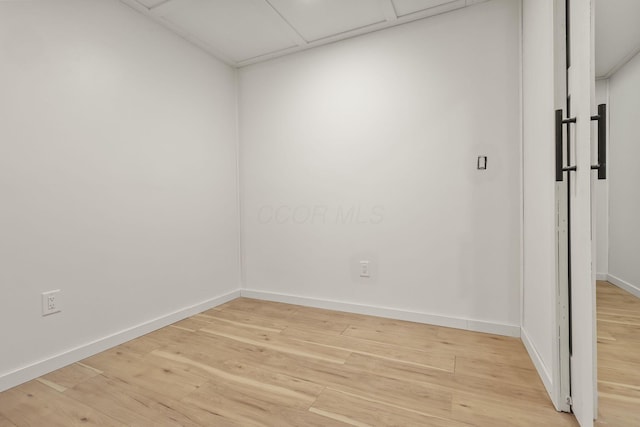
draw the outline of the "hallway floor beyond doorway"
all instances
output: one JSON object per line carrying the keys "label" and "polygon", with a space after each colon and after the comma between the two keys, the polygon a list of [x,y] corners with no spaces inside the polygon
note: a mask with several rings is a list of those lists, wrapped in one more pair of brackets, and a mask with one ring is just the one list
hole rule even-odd
{"label": "hallway floor beyond doorway", "polygon": [[601,426],[623,427],[640,426],[640,300],[631,294],[607,282],[598,281],[597,286],[598,387],[599,401],[599,415],[596,425]]}

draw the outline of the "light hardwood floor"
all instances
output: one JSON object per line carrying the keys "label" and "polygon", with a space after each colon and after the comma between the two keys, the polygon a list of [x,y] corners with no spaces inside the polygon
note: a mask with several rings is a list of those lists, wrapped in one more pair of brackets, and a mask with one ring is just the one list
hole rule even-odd
{"label": "light hardwood floor", "polygon": [[577,426],[573,416],[556,412],[520,340],[504,337],[346,313],[240,298],[59,370],[0,394],[0,426],[62,426],[85,425],[114,426],[366,426]]}
{"label": "light hardwood floor", "polygon": [[628,427],[640,426],[640,299],[607,282],[597,282],[598,387],[599,395],[599,415],[596,425]]}

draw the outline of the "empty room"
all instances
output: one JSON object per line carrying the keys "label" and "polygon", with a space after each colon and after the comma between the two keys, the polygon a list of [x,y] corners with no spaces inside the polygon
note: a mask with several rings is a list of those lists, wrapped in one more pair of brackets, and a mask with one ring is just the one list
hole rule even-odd
{"label": "empty room", "polygon": [[0,0],[0,427],[45,426],[640,426],[640,296],[637,144],[640,85],[640,2],[621,0]]}

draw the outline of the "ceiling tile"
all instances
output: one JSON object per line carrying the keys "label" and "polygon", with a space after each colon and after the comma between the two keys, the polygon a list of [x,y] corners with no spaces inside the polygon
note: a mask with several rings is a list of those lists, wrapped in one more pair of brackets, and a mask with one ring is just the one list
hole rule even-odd
{"label": "ceiling tile", "polygon": [[452,2],[454,0],[392,0],[398,17],[400,17],[441,5]]}
{"label": "ceiling tile", "polygon": [[173,0],[167,4],[176,3],[179,7],[167,7],[161,18],[181,29],[235,61],[239,62],[292,47],[297,45],[286,25],[276,11],[263,1],[247,0]]}
{"label": "ceiling tile", "polygon": [[374,24],[386,21],[384,14],[379,1],[365,0],[267,0],[306,41],[310,42]]}

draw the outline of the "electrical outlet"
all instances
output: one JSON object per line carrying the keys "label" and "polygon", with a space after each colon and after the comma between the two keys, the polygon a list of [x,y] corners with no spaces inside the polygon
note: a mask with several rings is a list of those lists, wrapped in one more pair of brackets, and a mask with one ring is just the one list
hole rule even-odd
{"label": "electrical outlet", "polygon": [[369,278],[370,276],[370,265],[369,261],[363,261],[365,260],[361,261],[360,262],[360,277],[365,278]]}
{"label": "electrical outlet", "polygon": [[42,316],[46,316],[52,314],[57,313],[61,311],[59,307],[59,296],[60,290],[54,290],[42,293]]}
{"label": "electrical outlet", "polygon": [[477,163],[477,169],[480,170],[485,170],[487,169],[487,165],[488,159],[487,161],[487,156],[478,156]]}

